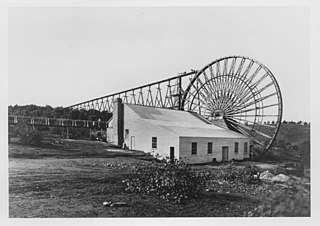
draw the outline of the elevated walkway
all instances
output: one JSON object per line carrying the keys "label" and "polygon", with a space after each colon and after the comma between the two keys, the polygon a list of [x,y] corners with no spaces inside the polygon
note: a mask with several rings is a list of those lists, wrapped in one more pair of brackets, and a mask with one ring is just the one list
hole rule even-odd
{"label": "elevated walkway", "polygon": [[21,122],[30,125],[40,126],[59,127],[65,127],[84,128],[99,129],[106,130],[108,123],[107,121],[101,121],[83,120],[79,120],[60,118],[39,117],[25,116],[9,115],[8,118],[8,123],[12,125],[17,124]]}

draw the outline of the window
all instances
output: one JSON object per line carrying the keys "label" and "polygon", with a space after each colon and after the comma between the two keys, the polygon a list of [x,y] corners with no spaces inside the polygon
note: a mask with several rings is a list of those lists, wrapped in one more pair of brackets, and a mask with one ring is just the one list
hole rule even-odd
{"label": "window", "polygon": [[208,142],[208,154],[212,154],[212,142]]}
{"label": "window", "polygon": [[244,145],[244,152],[245,154],[248,153],[248,142],[245,142]]}
{"label": "window", "polygon": [[157,137],[152,137],[152,148],[155,148],[156,150],[157,146]]}
{"label": "window", "polygon": [[125,129],[125,138],[126,140],[129,139],[129,129]]}
{"label": "window", "polygon": [[196,155],[197,153],[197,142],[192,142],[191,153],[192,155]]}
{"label": "window", "polygon": [[239,147],[239,143],[237,142],[235,142],[234,151],[236,153],[238,153]]}

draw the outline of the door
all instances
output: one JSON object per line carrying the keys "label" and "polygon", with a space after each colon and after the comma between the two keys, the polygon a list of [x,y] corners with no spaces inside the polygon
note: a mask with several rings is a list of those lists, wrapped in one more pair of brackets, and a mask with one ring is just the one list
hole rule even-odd
{"label": "door", "polygon": [[228,146],[224,146],[223,148],[222,146],[222,161],[228,161]]}
{"label": "door", "polygon": [[174,160],[174,147],[170,147],[170,161],[173,162]]}
{"label": "door", "polygon": [[253,150],[254,146],[252,145],[250,145],[249,148],[249,157],[252,161],[254,158],[254,151]]}
{"label": "door", "polygon": [[125,135],[124,140],[125,138],[125,143],[128,144],[129,142],[129,136],[130,138],[129,133],[129,129],[125,129]]}
{"label": "door", "polygon": [[131,136],[130,145],[130,150],[135,150],[135,137],[133,136]]}

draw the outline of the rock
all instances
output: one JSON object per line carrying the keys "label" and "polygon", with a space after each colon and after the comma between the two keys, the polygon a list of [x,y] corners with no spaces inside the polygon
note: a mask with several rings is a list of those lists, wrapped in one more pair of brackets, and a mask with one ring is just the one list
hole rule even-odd
{"label": "rock", "polygon": [[117,202],[113,203],[109,206],[112,207],[126,207],[129,205],[127,203],[123,202]]}
{"label": "rock", "polygon": [[106,206],[111,206],[112,202],[103,202],[103,205]]}
{"label": "rock", "polygon": [[260,179],[265,180],[270,180],[275,176],[273,174],[268,171],[270,170],[267,170],[263,172],[260,174]]}
{"label": "rock", "polygon": [[285,188],[289,188],[289,186],[285,184],[278,184],[278,186]]}
{"label": "rock", "polygon": [[272,178],[271,179],[272,182],[278,182],[282,183],[286,182],[291,178],[283,174],[278,174],[280,175],[275,176]]}

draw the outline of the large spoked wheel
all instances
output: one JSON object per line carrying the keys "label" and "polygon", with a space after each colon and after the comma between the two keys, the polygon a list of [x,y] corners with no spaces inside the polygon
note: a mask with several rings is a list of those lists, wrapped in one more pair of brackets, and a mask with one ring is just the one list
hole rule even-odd
{"label": "large spoked wheel", "polygon": [[232,56],[219,59],[207,65],[194,76],[184,94],[181,107],[185,110],[196,112],[214,123],[218,122],[232,130],[239,132],[252,138],[255,144],[262,146],[266,152],[270,148],[274,141],[280,127],[282,116],[282,100],[279,86],[271,71],[258,61],[246,57],[238,56]]}

